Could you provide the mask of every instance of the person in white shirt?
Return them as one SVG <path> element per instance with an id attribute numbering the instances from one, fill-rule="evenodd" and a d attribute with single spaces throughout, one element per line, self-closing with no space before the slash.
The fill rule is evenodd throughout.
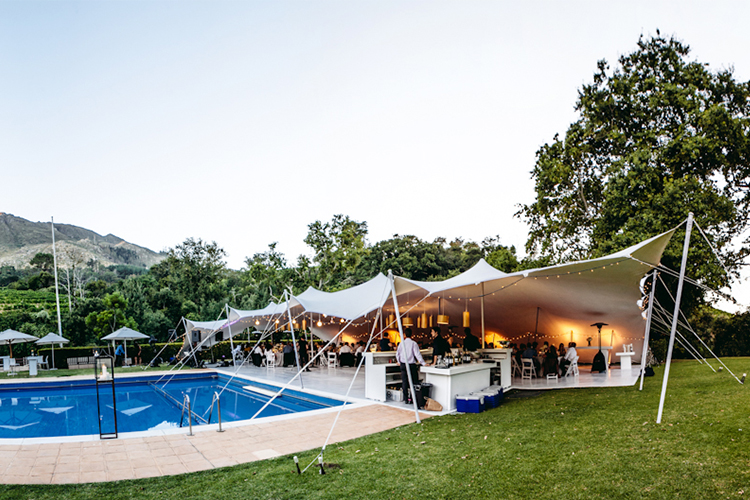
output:
<path id="1" fill-rule="evenodd" d="M 568 367 L 578 356 L 575 348 L 576 346 L 576 342 L 570 342 L 566 353 L 560 364 L 560 370 L 563 376 L 565 376 Z"/>
<path id="2" fill-rule="evenodd" d="M 406 404 L 412 404 L 408 399 L 409 381 L 407 369 L 411 372 L 411 376 L 412 384 L 416 386 L 419 382 L 419 365 L 426 366 L 426 364 L 422 357 L 418 344 L 411 339 L 412 333 L 411 328 L 404 328 L 404 340 L 399 345 L 396 352 L 396 359 L 399 364 L 401 373 L 403 397 Z M 417 401 L 420 402 L 419 396 Z"/>
<path id="3" fill-rule="evenodd" d="M 351 354 L 352 351 L 350 346 L 349 346 L 348 342 L 345 342 L 341 347 L 339 351 L 339 354 Z"/>

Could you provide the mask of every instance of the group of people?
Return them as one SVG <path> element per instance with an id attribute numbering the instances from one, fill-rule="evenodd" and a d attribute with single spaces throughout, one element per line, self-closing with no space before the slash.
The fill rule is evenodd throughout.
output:
<path id="1" fill-rule="evenodd" d="M 532 342 L 528 344 L 521 343 L 519 347 L 515 344 L 511 344 L 512 354 L 519 366 L 523 366 L 522 359 L 530 359 L 534 365 L 536 373 L 540 377 L 550 374 L 555 374 L 561 376 L 565 375 L 569 366 L 577 357 L 576 346 L 576 342 L 569 342 L 567 349 L 563 342 L 556 348 L 545 341 L 540 350 L 538 342 Z"/>
<path id="2" fill-rule="evenodd" d="M 307 365 L 312 355 L 320 354 L 317 364 L 323 363 L 322 358 L 328 359 L 328 353 L 335 353 L 341 366 L 354 366 L 360 362 L 365 349 L 365 342 L 344 342 L 339 345 L 333 344 L 329 346 L 322 345 L 317 347 L 312 346 L 303 338 L 296 340 L 297 350 L 296 357 L 293 342 L 282 342 L 275 345 L 259 342 L 253 347 L 248 343 L 236 346 L 233 352 L 234 363 L 240 363 L 248 351 L 253 365 L 262 367 L 264 359 L 267 366 L 277 366 L 277 354 L 280 354 L 282 367 L 297 366 L 297 355 L 301 366 Z"/>

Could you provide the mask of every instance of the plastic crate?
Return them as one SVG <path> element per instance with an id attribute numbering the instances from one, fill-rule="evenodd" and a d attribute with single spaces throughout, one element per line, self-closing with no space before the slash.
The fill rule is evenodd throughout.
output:
<path id="1" fill-rule="evenodd" d="M 485 410 L 484 396 L 480 395 L 463 395 L 456 397 L 457 411 L 461 413 L 479 413 Z"/>

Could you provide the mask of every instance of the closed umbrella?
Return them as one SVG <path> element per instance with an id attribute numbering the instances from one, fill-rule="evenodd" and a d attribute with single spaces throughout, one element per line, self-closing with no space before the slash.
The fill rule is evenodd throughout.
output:
<path id="1" fill-rule="evenodd" d="M 122 340 L 125 345 L 125 358 L 127 358 L 127 347 L 126 340 L 148 339 L 150 337 L 146 335 L 131 329 L 127 327 L 123 327 L 118 330 L 102 338 L 102 340 L 112 341 L 113 343 L 118 340 Z"/>
<path id="2" fill-rule="evenodd" d="M 52 346 L 52 369 L 55 370 L 54 361 L 54 344 L 58 343 L 59 344 L 68 343 L 69 340 L 55 333 L 49 333 L 44 337 L 40 339 L 35 342 L 36 344 L 43 345 L 47 344 Z"/>

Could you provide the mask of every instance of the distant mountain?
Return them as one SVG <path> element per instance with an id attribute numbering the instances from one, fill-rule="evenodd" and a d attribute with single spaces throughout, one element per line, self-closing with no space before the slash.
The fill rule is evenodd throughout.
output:
<path id="1" fill-rule="evenodd" d="M 56 248 L 60 265 L 65 266 L 65 260 L 87 263 L 93 260 L 104 266 L 120 264 L 149 267 L 161 261 L 166 255 L 128 242 L 112 234 L 102 236 L 93 231 L 73 225 L 55 223 Z M 0 265 L 11 265 L 17 268 L 28 266 L 31 259 L 38 253 L 52 253 L 52 238 L 50 222 L 34 222 L 9 214 L 0 212 Z"/>

